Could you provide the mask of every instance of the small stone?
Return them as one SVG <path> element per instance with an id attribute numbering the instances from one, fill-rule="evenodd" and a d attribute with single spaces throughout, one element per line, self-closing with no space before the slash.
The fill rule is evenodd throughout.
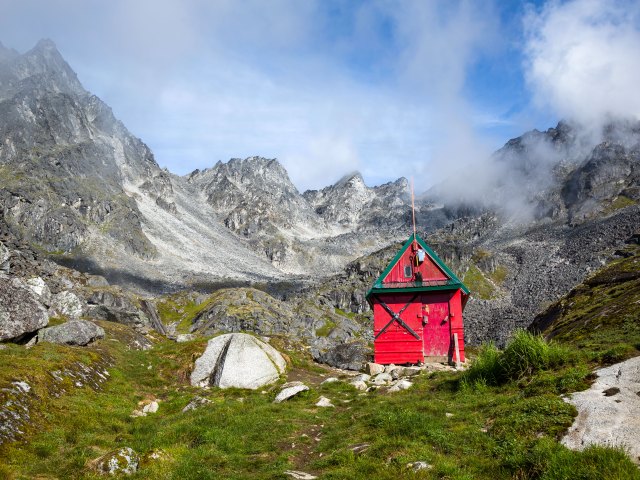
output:
<path id="1" fill-rule="evenodd" d="M 383 365 L 371 362 L 366 364 L 365 370 L 367 374 L 372 375 L 376 375 L 385 371 L 385 367 Z"/>
<path id="2" fill-rule="evenodd" d="M 357 381 L 359 380 L 350 382 L 351 385 L 358 390 L 362 391 L 366 391 L 368 387 L 366 383 L 363 381 Z"/>
<path id="3" fill-rule="evenodd" d="M 454 416 L 454 414 L 449 412 L 446 412 L 445 415 L 447 418 L 450 418 Z"/>
<path id="4" fill-rule="evenodd" d="M 331 401 L 331 400 L 323 396 L 321 396 L 317 403 L 315 405 L 319 407 L 334 407 L 334 406 Z"/>
<path id="5" fill-rule="evenodd" d="M 159 405 L 157 401 L 151 401 L 151 402 L 147 404 L 144 406 L 142 411 L 145 413 L 155 413 L 159 410 Z"/>
<path id="6" fill-rule="evenodd" d="M 176 342 L 178 343 L 182 343 L 194 340 L 197 336 L 193 334 L 178 334 L 176 337 Z"/>
<path id="7" fill-rule="evenodd" d="M 283 474 L 290 476 L 295 479 L 298 480 L 314 480 L 318 478 L 319 477 L 304 472 L 291 470 L 286 470 Z"/>
<path id="8" fill-rule="evenodd" d="M 620 393 L 620 389 L 617 387 L 612 387 L 603 391 L 603 394 L 608 397 L 611 396 L 613 396 L 619 393 Z"/>
<path id="9" fill-rule="evenodd" d="M 280 403 L 304 391 L 310 390 L 308 386 L 301 384 L 292 386 L 282 389 L 276 397 L 273 403 Z"/>
<path id="10" fill-rule="evenodd" d="M 189 404 L 184 407 L 182 411 L 183 412 L 191 411 L 204 406 L 212 403 L 209 399 L 199 396 L 195 396 L 189 403 Z"/>
<path id="11" fill-rule="evenodd" d="M 347 447 L 356 454 L 359 454 L 364 452 L 369 449 L 370 445 L 371 444 L 365 443 L 359 443 L 361 444 L 357 444 Z"/>
<path id="12" fill-rule="evenodd" d="M 335 377 L 330 377 L 328 378 L 322 382 L 321 381 L 321 385 L 332 383 L 339 382 L 339 379 Z"/>
<path id="13" fill-rule="evenodd" d="M 392 393 L 396 392 L 410 388 L 413 384 L 413 383 L 407 380 L 403 379 L 398 381 L 393 385 L 389 388 L 388 392 Z"/>
<path id="14" fill-rule="evenodd" d="M 351 380 L 352 382 L 356 381 L 360 381 L 367 382 L 371 379 L 371 376 L 367 374 L 361 374 L 354 376 Z"/>
<path id="15" fill-rule="evenodd" d="M 394 364 L 390 364 L 384 367 L 384 373 L 389 373 L 396 368 L 399 368 Z"/>
<path id="16" fill-rule="evenodd" d="M 372 382 L 376 385 L 384 385 L 389 383 L 393 380 L 392 376 L 388 373 L 384 372 L 379 374 L 372 378 Z"/>
<path id="17" fill-rule="evenodd" d="M 433 468 L 433 466 L 428 463 L 424 461 L 415 461 L 417 462 L 412 462 L 407 464 L 407 468 L 411 469 L 415 472 L 422 470 L 429 470 Z"/>
<path id="18" fill-rule="evenodd" d="M 91 466 L 100 474 L 113 476 L 118 475 L 130 475 L 135 473 L 138 468 L 140 460 L 138 455 L 134 450 L 129 447 L 125 447 L 110 452 L 91 462 Z"/>

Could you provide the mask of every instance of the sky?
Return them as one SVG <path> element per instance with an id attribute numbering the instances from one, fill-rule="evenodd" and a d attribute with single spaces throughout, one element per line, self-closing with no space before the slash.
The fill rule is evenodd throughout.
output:
<path id="1" fill-rule="evenodd" d="M 418 193 L 455 174 L 458 167 L 480 162 L 510 139 L 532 129 L 547 130 L 563 118 L 594 127 L 610 116 L 640 117 L 640 1 L 616 0 L 605 1 L 587 0 L 555 1 L 319 0 L 0 0 L 0 43 L 24 53 L 42 38 L 51 38 L 86 88 L 106 102 L 129 130 L 150 146 L 158 163 L 178 175 L 213 166 L 217 161 L 254 155 L 279 159 L 300 191 L 327 186 L 357 169 L 371 187 L 403 176 L 414 179 Z"/>

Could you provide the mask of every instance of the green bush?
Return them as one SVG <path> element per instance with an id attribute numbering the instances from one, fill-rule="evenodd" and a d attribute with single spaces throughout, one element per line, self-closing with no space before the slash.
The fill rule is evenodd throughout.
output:
<path id="1" fill-rule="evenodd" d="M 480 381 L 492 385 L 500 385 L 512 380 L 518 380 L 526 377 L 530 377 L 537 372 L 557 367 L 568 363 L 571 359 L 570 351 L 561 345 L 547 343 L 542 336 L 533 334 L 523 330 L 518 330 L 502 352 L 492 344 L 484 345 L 470 367 L 465 373 L 462 380 L 467 385 L 472 385 Z"/>

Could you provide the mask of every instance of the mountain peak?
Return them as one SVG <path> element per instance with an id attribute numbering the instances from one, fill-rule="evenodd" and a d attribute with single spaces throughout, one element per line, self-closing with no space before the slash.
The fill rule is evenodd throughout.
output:
<path id="1" fill-rule="evenodd" d="M 364 180 L 360 172 L 354 171 L 342 177 L 339 181 L 334 184 L 334 188 L 340 188 L 349 187 L 362 186 L 366 187 Z"/>
<path id="2" fill-rule="evenodd" d="M 54 51 L 58 52 L 57 47 L 53 40 L 49 39 L 50 38 L 47 38 L 39 40 L 33 50 L 48 51 Z"/>

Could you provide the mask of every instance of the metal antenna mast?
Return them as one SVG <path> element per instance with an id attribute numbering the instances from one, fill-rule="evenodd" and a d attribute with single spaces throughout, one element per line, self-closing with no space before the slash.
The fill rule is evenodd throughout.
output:
<path id="1" fill-rule="evenodd" d="M 411 179 L 411 194 L 412 210 L 413 230 L 413 237 L 414 243 L 416 240 L 416 227 L 415 214 L 414 195 L 413 176 Z"/>

